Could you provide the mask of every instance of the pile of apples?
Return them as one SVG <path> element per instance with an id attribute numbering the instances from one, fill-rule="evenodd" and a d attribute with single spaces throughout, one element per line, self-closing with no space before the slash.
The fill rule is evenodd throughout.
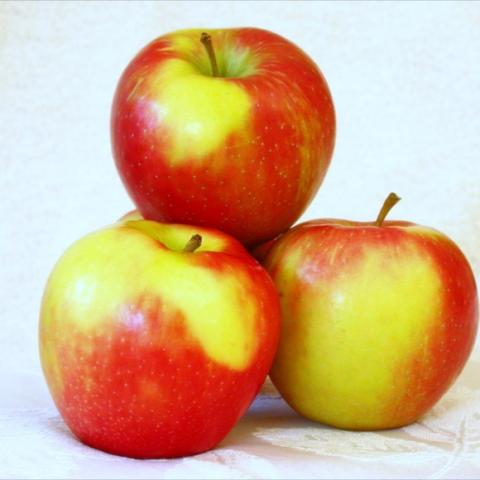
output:
<path id="1" fill-rule="evenodd" d="M 460 373 L 472 348 L 477 328 L 478 302 L 475 281 L 467 260 L 456 245 L 439 231 L 403 221 L 384 220 L 399 197 L 391 193 L 375 221 L 313 220 L 289 229 L 309 204 L 321 184 L 331 160 L 335 136 L 335 109 L 325 80 L 315 63 L 295 45 L 272 32 L 251 28 L 208 31 L 186 30 L 159 37 L 138 53 L 121 76 L 113 102 L 111 129 L 113 153 L 119 173 L 137 209 L 112 225 L 85 236 L 71 246 L 56 264 L 45 289 L 40 316 L 40 351 L 43 370 L 54 401 L 69 428 L 84 443 L 107 452 L 139 458 L 177 457 L 207 451 L 219 443 L 245 412 L 260 389 L 268 373 L 284 399 L 300 414 L 324 424 L 355 430 L 395 428 L 415 421 L 436 403 Z"/>

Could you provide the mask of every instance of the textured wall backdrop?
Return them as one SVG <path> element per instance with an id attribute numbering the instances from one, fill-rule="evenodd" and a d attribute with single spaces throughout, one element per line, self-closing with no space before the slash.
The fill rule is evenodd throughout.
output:
<path id="1" fill-rule="evenodd" d="M 112 221 L 132 207 L 116 173 L 110 153 L 109 110 L 117 79 L 131 57 L 146 43 L 164 32 L 187 27 L 257 26 L 273 30 L 296 42 L 318 62 L 330 85 L 337 109 L 338 133 L 335 156 L 321 191 L 303 217 L 336 216 L 357 219 L 373 219 L 385 195 L 392 189 L 403 197 L 392 216 L 438 227 L 459 243 L 480 275 L 479 231 L 480 223 L 480 3 L 349 3 L 251 2 L 79 3 L 0 3 L 0 145 L 1 237 L 0 303 L 2 324 L 0 335 L 3 368 L 38 369 L 36 340 L 38 308 L 44 283 L 56 259 L 69 244 L 82 235 Z"/>

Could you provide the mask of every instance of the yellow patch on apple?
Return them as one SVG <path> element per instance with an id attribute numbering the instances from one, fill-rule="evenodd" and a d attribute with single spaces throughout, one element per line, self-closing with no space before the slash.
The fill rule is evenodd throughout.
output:
<path id="1" fill-rule="evenodd" d="M 243 138 L 246 143 L 249 138 L 248 129 L 251 105 L 248 95 L 241 86 L 224 78 L 205 77 L 194 65 L 180 59 L 170 59 L 159 67 L 157 74 L 153 76 L 147 88 L 151 91 L 152 97 L 163 106 L 159 114 L 169 133 L 169 161 L 174 164 L 181 164 L 192 159 L 199 160 L 204 159 L 222 147 L 230 135 L 235 134 Z"/>
<path id="2" fill-rule="evenodd" d="M 246 300 L 248 292 L 242 292 L 242 271 L 235 271 L 235 278 L 225 270 L 212 272 L 202 266 L 186 262 L 186 254 L 169 250 L 140 228 L 133 227 L 128 224 L 117 228 L 98 231 L 83 238 L 73 245 L 58 262 L 46 288 L 42 310 L 44 329 L 48 326 L 53 305 L 57 309 L 56 318 L 61 318 L 87 333 L 102 327 L 115 320 L 115 312 L 121 312 L 125 307 L 125 299 L 134 299 L 142 295 L 162 298 L 166 307 L 182 312 L 189 332 L 212 360 L 235 370 L 241 370 L 248 367 L 258 348 L 255 332 L 257 313 L 257 307 Z M 63 292 L 62 298 L 57 298 L 52 294 L 57 291 Z M 152 222 L 140 222 L 148 227 Z M 115 251 L 112 255 L 112 245 Z"/>
<path id="3" fill-rule="evenodd" d="M 350 426 L 354 424 L 360 413 L 365 424 L 375 424 L 385 405 L 391 404 L 406 388 L 407 381 L 400 376 L 392 383 L 396 370 L 401 367 L 404 359 L 414 357 L 420 345 L 428 345 L 428 332 L 439 308 L 441 286 L 434 267 L 429 259 L 413 251 L 408 256 L 410 261 L 395 261 L 389 249 L 380 249 L 374 253 L 369 253 L 347 279 L 340 276 L 330 284 L 313 283 L 309 288 L 316 293 L 303 295 L 296 311 L 284 314 L 283 333 L 285 341 L 280 347 L 278 359 L 296 357 L 295 364 L 283 365 L 280 361 L 274 366 L 273 375 L 277 381 L 284 382 L 290 371 L 298 383 L 301 408 L 304 414 L 319 421 L 343 423 Z M 298 331 L 302 332 L 304 355 L 288 351 L 289 347 L 297 350 L 298 344 L 289 341 L 291 328 L 292 337 Z M 395 283 L 396 288 L 392 289 L 386 277 Z M 311 378 L 322 379 L 313 383 Z M 301 358 L 309 358 L 304 364 Z M 346 384 L 345 378 L 351 379 Z"/>

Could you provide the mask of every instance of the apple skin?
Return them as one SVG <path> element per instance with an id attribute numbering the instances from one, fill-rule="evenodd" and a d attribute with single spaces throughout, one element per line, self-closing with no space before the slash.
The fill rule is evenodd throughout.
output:
<path id="1" fill-rule="evenodd" d="M 281 339 L 270 377 L 281 394 L 293 409 L 310 419 L 343 429 L 370 430 L 394 428 L 412 423 L 428 411 L 448 389 L 464 367 L 473 346 L 478 323 L 478 297 L 473 273 L 461 250 L 445 235 L 433 229 L 402 221 L 387 221 L 380 228 L 373 224 L 330 219 L 307 222 L 294 228 L 279 239 L 269 251 L 263 262 L 275 282 L 281 299 L 282 317 Z"/>
<path id="2" fill-rule="evenodd" d="M 57 263 L 47 283 L 41 308 L 39 338 L 42 367 L 52 396 L 64 420 L 73 433 L 85 444 L 115 454 L 138 458 L 179 457 L 209 450 L 222 440 L 249 406 L 266 378 L 278 344 L 280 317 L 278 294 L 266 271 L 252 258 L 238 241 L 212 229 L 128 219 L 86 236 L 71 246 Z M 202 235 L 202 245 L 193 253 L 182 252 L 183 247 L 194 234 Z"/>
<path id="3" fill-rule="evenodd" d="M 270 250 L 281 237 L 283 235 L 278 235 L 278 236 L 266 242 L 264 242 L 256 246 L 250 248 L 249 251 L 252 256 L 260 262 L 264 260 Z"/>
<path id="4" fill-rule="evenodd" d="M 287 230 L 299 217 L 313 198 L 325 175 L 333 152 L 335 137 L 335 116 L 333 103 L 326 81 L 317 66 L 302 50 L 277 34 L 256 28 L 209 30 L 222 76 L 213 78 L 207 54 L 200 40 L 202 29 L 184 30 L 161 36 L 143 48 L 127 67 L 120 78 L 113 101 L 111 120 L 112 149 L 117 168 L 129 194 L 144 217 L 151 220 L 208 226 L 225 231 L 250 246 L 266 241 Z"/>

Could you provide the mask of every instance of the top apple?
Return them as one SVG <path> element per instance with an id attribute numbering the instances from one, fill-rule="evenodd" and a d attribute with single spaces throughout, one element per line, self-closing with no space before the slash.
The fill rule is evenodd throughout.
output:
<path id="1" fill-rule="evenodd" d="M 218 30 L 183 30 L 159 37 L 140 51 L 127 67 L 120 79 L 113 102 L 111 124 L 113 154 L 122 179 L 135 204 L 145 218 L 165 222 L 187 223 L 218 228 L 233 235 L 247 245 L 254 245 L 270 239 L 290 227 L 298 218 L 313 198 L 325 175 L 333 152 L 335 136 L 335 116 L 333 102 L 326 82 L 317 66 L 302 50 L 277 34 L 253 28 Z"/>

